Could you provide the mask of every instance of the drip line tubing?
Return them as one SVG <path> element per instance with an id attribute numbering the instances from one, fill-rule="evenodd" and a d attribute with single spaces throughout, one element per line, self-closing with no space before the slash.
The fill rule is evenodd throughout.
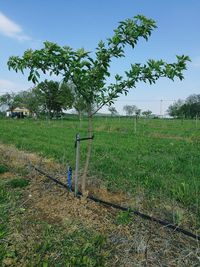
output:
<path id="1" fill-rule="evenodd" d="M 125 207 L 99 199 L 91 195 L 88 195 L 87 198 L 97 203 L 120 210 L 125 211 L 127 211 L 142 218 L 159 224 L 175 231 L 183 234 L 199 241 L 200 241 L 200 235 L 197 235 L 176 225 L 172 224 L 169 222 L 156 218 L 146 214 L 144 214 L 138 211 Z M 68 190 L 69 190 L 68 186 L 60 181 L 41 170 L 34 166 L 33 167 L 34 169 L 41 174 L 45 176 L 56 183 L 60 185 Z M 78 192 L 78 197 L 82 196 L 82 192 Z"/>

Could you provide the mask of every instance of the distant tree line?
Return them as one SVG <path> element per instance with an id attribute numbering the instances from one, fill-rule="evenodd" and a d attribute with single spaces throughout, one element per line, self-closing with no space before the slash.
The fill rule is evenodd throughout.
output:
<path id="1" fill-rule="evenodd" d="M 186 98 L 186 100 L 180 100 L 180 99 L 168 107 L 168 114 L 173 117 L 176 118 L 180 118 L 193 119 L 200 116 L 200 94 L 193 94 Z"/>
<path id="2" fill-rule="evenodd" d="M 152 111 L 148 110 L 141 112 L 143 111 L 136 106 L 134 105 L 125 105 L 123 108 L 124 112 L 125 110 L 126 115 L 131 117 L 131 116 L 135 115 L 137 118 L 141 116 L 142 115 L 146 117 L 150 117 L 152 115 Z"/>
<path id="3" fill-rule="evenodd" d="M 16 108 L 25 108 L 29 110 L 32 116 L 40 117 L 42 115 L 48 116 L 49 119 L 56 118 L 60 117 L 63 113 L 63 111 L 73 108 L 75 109 L 78 115 L 80 120 L 81 120 L 83 114 L 87 112 L 87 107 L 82 97 L 77 95 L 72 85 L 74 84 L 60 83 L 58 81 L 46 80 L 40 83 L 36 86 L 28 90 L 21 91 L 16 93 L 6 93 L 0 96 L 0 106 L 7 106 L 7 109 L 12 112 Z M 153 112 L 149 110 L 143 111 L 134 105 L 125 105 L 123 108 L 127 116 L 134 116 L 134 114 L 137 118 L 142 115 L 146 117 L 150 117 Z M 118 113 L 114 106 L 109 106 L 108 110 L 112 116 L 116 116 Z M 91 110 L 96 108 L 94 103 Z"/>
<path id="4" fill-rule="evenodd" d="M 81 98 L 77 98 L 73 89 L 72 85 L 65 83 L 60 84 L 59 82 L 55 81 L 50 81 L 46 80 L 40 83 L 35 87 L 25 91 L 21 91 L 17 93 L 6 93 L 0 97 L 0 106 L 7 105 L 8 110 L 12 112 L 16 107 L 23 108 L 27 108 L 31 114 L 38 117 L 42 114 L 48 116 L 49 120 L 50 119 L 61 116 L 64 111 L 68 109 L 74 108 L 81 117 L 81 114 L 86 108 Z"/>
<path id="5" fill-rule="evenodd" d="M 125 105 L 123 108 L 123 109 L 128 117 L 136 117 L 137 120 L 140 116 L 148 118 L 152 116 L 152 111 L 148 110 L 142 111 L 142 109 L 139 109 L 137 106 L 133 105 Z M 119 114 L 114 106 L 113 105 L 109 107 L 108 110 L 109 111 L 111 116 L 114 116 L 119 115 Z"/>

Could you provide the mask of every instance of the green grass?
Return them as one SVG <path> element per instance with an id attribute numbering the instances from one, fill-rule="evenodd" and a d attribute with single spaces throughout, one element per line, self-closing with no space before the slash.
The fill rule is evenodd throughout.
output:
<path id="1" fill-rule="evenodd" d="M 6 185 L 7 185 L 12 188 L 21 188 L 26 187 L 29 183 L 29 181 L 25 179 L 19 178 L 15 178 L 13 179 L 8 181 Z"/>
<path id="2" fill-rule="evenodd" d="M 80 226 L 80 229 L 75 232 L 71 233 L 66 233 L 66 229 L 59 225 L 52 225 L 45 222 L 35 222 L 34 228 L 39 226 L 40 239 L 31 247 L 26 260 L 30 266 L 40 267 L 53 266 L 60 267 L 64 266 L 69 267 L 87 267 L 104 266 L 108 253 L 104 252 L 104 247 L 106 240 L 100 235 L 96 235 L 93 233 L 88 231 Z M 69 224 L 69 228 L 71 227 Z"/>
<path id="3" fill-rule="evenodd" d="M 133 215 L 132 217 L 129 211 L 121 211 L 116 218 L 116 223 L 119 224 L 125 225 L 130 223 L 133 219 Z"/>
<path id="4" fill-rule="evenodd" d="M 94 125 L 95 138 L 93 144 L 92 156 L 90 168 L 90 175 L 94 175 L 104 180 L 108 188 L 112 190 L 119 189 L 134 194 L 138 188 L 142 188 L 148 197 L 155 197 L 168 198 L 178 201 L 195 212 L 199 213 L 200 171 L 199 157 L 200 145 L 200 120 L 196 126 L 195 121 L 163 120 L 156 119 L 148 120 L 143 119 L 139 120 L 137 127 L 137 133 L 134 133 L 134 120 L 126 118 L 95 118 Z M 13 144 L 19 149 L 33 151 L 39 153 L 44 156 L 50 157 L 64 164 L 69 163 L 74 169 L 75 163 L 74 141 L 77 131 L 84 137 L 87 135 L 86 124 L 86 120 L 83 121 L 81 129 L 78 122 L 75 118 L 61 121 L 20 120 L 4 119 L 0 120 L 0 141 L 4 143 Z M 81 142 L 81 166 L 83 166 L 86 148 L 86 142 Z"/>
<path id="5" fill-rule="evenodd" d="M 16 257 L 15 256 L 13 252 L 9 250 L 8 243 L 8 237 L 10 232 L 9 223 L 11 213 L 13 217 L 13 212 L 17 209 L 17 205 L 21 197 L 21 192 L 17 190 L 10 190 L 8 184 L 12 182 L 14 180 L 8 180 L 10 181 L 4 180 L 0 180 L 0 266 L 4 266 L 2 264 L 4 259 L 9 257 L 10 258 Z"/>
<path id="6" fill-rule="evenodd" d="M 0 174 L 2 174 L 6 172 L 8 172 L 8 167 L 4 165 L 0 164 Z"/>

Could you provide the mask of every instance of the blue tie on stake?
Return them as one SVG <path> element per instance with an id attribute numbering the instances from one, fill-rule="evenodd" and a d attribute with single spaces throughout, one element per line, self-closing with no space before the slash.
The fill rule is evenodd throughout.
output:
<path id="1" fill-rule="evenodd" d="M 68 186 L 70 193 L 72 190 L 72 186 L 71 182 L 72 174 L 72 169 L 69 165 L 67 173 L 67 180 Z"/>

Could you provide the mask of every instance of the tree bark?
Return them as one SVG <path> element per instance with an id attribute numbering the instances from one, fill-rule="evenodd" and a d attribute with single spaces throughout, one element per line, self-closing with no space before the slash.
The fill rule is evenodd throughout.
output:
<path id="1" fill-rule="evenodd" d="M 79 127 L 82 128 L 82 115 L 81 111 L 78 111 L 79 121 Z"/>
<path id="2" fill-rule="evenodd" d="M 82 178 L 82 189 L 81 187 L 82 191 L 82 192 L 84 196 L 86 185 L 86 180 L 88 172 L 89 165 L 91 156 L 92 143 L 92 139 L 89 139 L 88 142 L 87 147 L 87 151 L 85 164 Z M 91 138 L 92 138 L 93 130 L 93 118 L 91 110 L 91 107 L 89 107 L 88 114 L 88 137 Z"/>

